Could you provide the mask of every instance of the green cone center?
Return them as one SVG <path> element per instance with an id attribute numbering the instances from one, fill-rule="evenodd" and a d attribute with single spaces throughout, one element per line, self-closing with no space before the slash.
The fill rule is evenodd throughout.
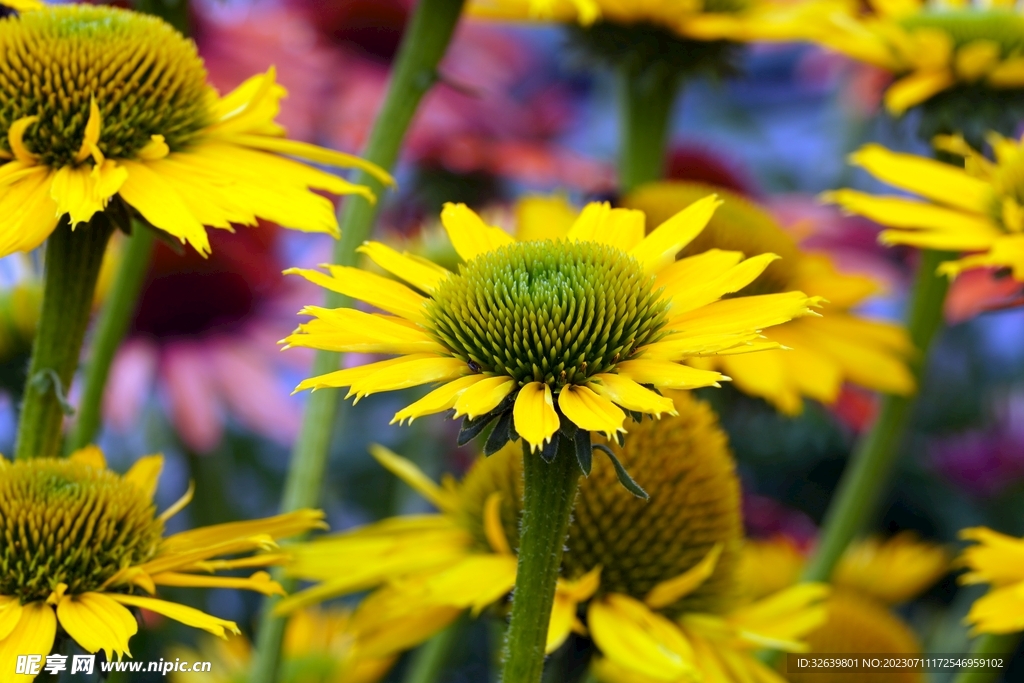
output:
<path id="1" fill-rule="evenodd" d="M 156 135 L 163 135 L 172 150 L 182 149 L 209 122 L 210 88 L 206 83 L 206 71 L 194 45 L 161 19 L 116 8 L 85 5 L 62 5 L 0 18 L 0 147 L 10 152 L 7 131 L 16 120 L 30 115 L 40 118 L 24 135 L 25 145 L 45 164 L 54 168 L 73 164 L 83 141 L 91 100 L 95 98 L 103 119 L 98 147 L 108 158 L 131 159 Z"/>
<path id="2" fill-rule="evenodd" d="M 140 487 L 111 472 L 68 460 L 39 459 L 0 465 L 0 595 L 19 597 L 22 603 L 44 599 L 61 583 L 68 584 L 68 593 L 75 594 L 95 590 L 122 568 L 144 561 L 154 554 L 162 534 L 162 523 L 154 518 L 154 506 Z"/>
<path id="3" fill-rule="evenodd" d="M 610 371 L 619 361 L 628 359 L 638 347 L 655 340 L 664 324 L 667 302 L 660 301 L 653 287 L 653 276 L 646 274 L 637 260 L 614 247 L 592 242 L 542 241 L 512 244 L 473 259 L 440 285 L 428 307 L 431 331 L 452 353 L 478 370 L 512 377 L 522 384 L 541 380 L 556 390 L 567 383 L 580 383 L 593 374 Z"/>

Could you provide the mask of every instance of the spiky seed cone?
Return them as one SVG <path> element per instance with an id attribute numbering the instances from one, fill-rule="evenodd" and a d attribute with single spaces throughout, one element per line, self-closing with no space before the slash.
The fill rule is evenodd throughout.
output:
<path id="1" fill-rule="evenodd" d="M 60 582 L 67 584 L 70 593 L 77 594 L 97 589 L 109 578 L 126 566 L 142 563 L 155 553 L 163 531 L 163 523 L 155 518 L 154 504 L 140 487 L 109 471 L 67 460 L 36 459 L 0 465 L 0 595 L 17 596 L 23 603 L 47 598 Z"/>
<path id="2" fill-rule="evenodd" d="M 581 383 L 591 375 L 612 369 L 615 363 L 631 356 L 638 347 L 656 340 L 665 320 L 667 302 L 660 301 L 653 289 L 653 276 L 645 274 L 639 262 L 612 247 L 594 242 L 519 242 L 485 254 L 461 266 L 459 275 L 443 280 L 427 306 L 433 333 L 453 354 L 485 372 L 510 376 L 522 383 L 540 380 L 556 390 L 568 383 Z"/>
<path id="3" fill-rule="evenodd" d="M 163 135 L 172 152 L 184 146 L 196 132 L 208 124 L 211 90 L 206 83 L 206 72 L 194 44 L 158 18 L 115 8 L 84 5 L 52 6 L 0 20 L 0 131 L 0 147 L 10 152 L 6 131 L 17 118 L 38 115 L 39 119 L 24 135 L 25 145 L 47 165 L 55 168 L 74 164 L 84 137 L 92 97 L 97 103 L 103 119 L 98 147 L 107 157 L 132 159 L 155 135 Z"/>
<path id="4" fill-rule="evenodd" d="M 737 576 L 742 530 L 739 484 L 727 439 L 710 407 L 686 394 L 673 395 L 680 415 L 631 425 L 625 447 L 611 446 L 624 466 L 650 494 L 650 501 L 639 500 L 619 485 L 611 462 L 596 452 L 591 477 L 582 480 L 563 562 L 563 577 L 576 578 L 598 565 L 602 566 L 602 591 L 625 593 L 641 599 L 658 583 L 679 575 L 703 559 L 718 542 L 725 546 L 714 575 L 692 594 L 666 610 L 669 614 L 690 610 L 718 612 L 727 608 L 738 595 Z M 483 541 L 482 507 L 493 490 L 502 492 L 502 523 L 513 547 L 517 545 L 522 488 L 521 459 L 517 444 L 477 463 L 462 483 L 463 520 Z"/>
<path id="5" fill-rule="evenodd" d="M 913 656 L 922 652 L 920 644 L 910 627 L 884 606 L 871 599 L 849 591 L 835 591 L 828 601 L 828 618 L 825 624 L 805 638 L 810 647 L 810 653 L 835 654 L 870 654 L 883 657 L 888 654 Z M 913 671 L 888 671 L 873 673 L 858 673 L 853 676 L 860 683 L 922 683 L 926 680 L 922 673 Z M 845 683 L 851 679 L 851 673 L 816 672 L 812 673 L 786 673 L 790 683 Z"/>

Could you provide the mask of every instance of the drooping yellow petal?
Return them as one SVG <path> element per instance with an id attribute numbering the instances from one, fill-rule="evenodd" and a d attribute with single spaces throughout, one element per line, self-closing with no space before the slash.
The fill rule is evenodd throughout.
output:
<path id="1" fill-rule="evenodd" d="M 983 633 L 1002 634 L 1015 633 L 1024 629 L 1024 591 L 1020 583 L 992 589 L 973 603 L 965 621 L 972 625 L 972 635 Z"/>
<path id="2" fill-rule="evenodd" d="M 711 195 L 695 202 L 664 222 L 653 231 L 639 244 L 631 250 L 630 254 L 639 260 L 647 272 L 656 273 L 672 263 L 680 251 L 702 231 L 721 202 L 716 195 Z"/>
<path id="3" fill-rule="evenodd" d="M 30 251 L 41 245 L 50 235 L 57 226 L 58 220 L 56 205 L 50 195 L 50 189 L 54 173 L 43 167 L 34 167 L 32 172 L 11 185 L 0 190 L 0 256 L 5 256 L 18 251 Z"/>
<path id="4" fill-rule="evenodd" d="M 467 262 L 482 254 L 492 251 L 515 241 L 510 235 L 499 228 L 487 225 L 476 213 L 463 204 L 446 203 L 441 213 L 441 221 L 456 251 L 463 260 Z"/>
<path id="5" fill-rule="evenodd" d="M 51 197 L 57 205 L 57 210 L 60 215 L 68 214 L 73 226 L 90 220 L 94 214 L 103 210 L 111 197 L 119 191 L 128 178 L 128 170 L 111 160 L 90 168 L 86 164 L 79 167 L 65 166 L 59 169 L 54 176 L 51 187 Z"/>
<path id="6" fill-rule="evenodd" d="M 578 604 L 591 598 L 600 586 L 600 576 L 601 568 L 597 567 L 576 580 L 559 579 L 556 585 L 556 590 L 549 625 L 545 650 L 547 654 L 554 652 L 568 637 L 573 630 L 585 632 L 577 617 Z"/>
<path id="7" fill-rule="evenodd" d="M 619 375 L 640 384 L 649 384 L 660 388 L 675 389 L 692 389 L 711 386 L 720 387 L 719 382 L 728 379 L 720 373 L 713 371 L 701 370 L 665 361 L 640 359 L 621 362 L 616 368 Z"/>
<path id="8" fill-rule="evenodd" d="M 272 580 L 269 573 L 261 571 L 253 574 L 249 577 L 210 576 L 206 575 L 174 572 L 166 572 L 155 575 L 152 578 L 155 585 L 182 587 L 197 587 L 220 588 L 239 590 L 250 590 L 268 596 L 286 594 L 280 584 Z"/>
<path id="9" fill-rule="evenodd" d="M 23 137 L 28 128 L 38 121 L 39 116 L 27 116 L 18 119 L 11 124 L 8 130 L 8 142 L 14 156 L 17 160 L 26 164 L 33 164 L 38 160 L 37 156 L 28 150 L 23 141 Z"/>
<path id="10" fill-rule="evenodd" d="M 131 595 L 113 593 L 108 596 L 115 601 L 122 604 L 146 609 L 192 627 L 202 629 L 221 638 L 227 638 L 228 632 L 237 635 L 242 633 L 234 622 L 218 618 L 193 608 L 176 603 L 157 599 Z"/>
<path id="11" fill-rule="evenodd" d="M 1018 88 L 1024 85 L 1024 57 L 1012 57 L 1009 59 L 1005 59 L 994 67 L 988 74 L 987 80 L 989 84 L 997 88 Z"/>
<path id="12" fill-rule="evenodd" d="M 22 607 L 18 598 L 10 596 L 0 596 L 0 641 L 3 641 L 14 629 L 17 625 L 21 617 Z"/>
<path id="13" fill-rule="evenodd" d="M 97 147 L 99 142 L 102 122 L 101 114 L 97 103 L 94 96 L 90 102 L 90 113 L 86 123 L 83 137 L 83 141 L 75 158 L 75 163 L 81 163 L 93 153 L 93 150 L 99 151 Z M 96 159 L 97 163 L 102 163 L 102 158 Z"/>
<path id="14" fill-rule="evenodd" d="M 591 602 L 588 612 L 589 629 L 594 642 L 605 656 L 626 669 L 658 681 L 672 682 L 697 676 L 693 661 L 694 656 L 692 647 L 678 626 L 630 597 L 613 593 Z"/>
<path id="15" fill-rule="evenodd" d="M 438 573 L 425 578 L 419 587 L 428 602 L 462 608 L 471 608 L 474 615 L 478 614 L 484 609 L 511 591 L 515 584 L 517 561 L 516 556 L 501 554 L 475 555 L 467 557 L 457 564 Z"/>
<path id="16" fill-rule="evenodd" d="M 231 141 L 241 145 L 302 158 L 320 164 L 344 168 L 357 168 L 366 172 L 385 185 L 394 185 L 395 181 L 391 175 L 375 164 L 357 156 L 321 147 L 301 141 L 263 135 L 237 134 L 230 137 Z"/>
<path id="17" fill-rule="evenodd" d="M 964 549 L 959 562 L 970 570 L 960 577 L 960 582 L 965 584 L 988 583 L 1000 586 L 1024 582 L 1024 539 L 1014 537 L 983 527 L 975 527 L 962 530 L 959 535 L 961 539 L 976 542 Z"/>
<path id="18" fill-rule="evenodd" d="M 471 419 L 478 417 L 489 412 L 498 406 L 517 386 L 517 382 L 510 377 L 500 376 L 488 377 L 471 385 L 460 394 L 454 405 L 456 418 L 465 415 Z"/>
<path id="19" fill-rule="evenodd" d="M 394 280 L 356 268 L 341 266 L 329 266 L 330 275 L 315 270 L 298 268 L 289 268 L 283 272 L 287 275 L 299 275 L 313 283 L 346 296 L 363 301 L 375 307 L 414 322 L 420 323 L 425 321 L 425 306 L 427 299 L 406 286 Z"/>
<path id="20" fill-rule="evenodd" d="M 953 86 L 957 80 L 950 69 L 930 71 L 918 71 L 902 78 L 888 88 L 885 94 L 884 99 L 887 110 L 894 115 L 901 115 L 912 107 L 922 103 L 937 94 Z"/>
<path id="21" fill-rule="evenodd" d="M 660 395 L 642 386 L 631 379 L 619 374 L 602 373 L 591 376 L 590 389 L 628 410 L 656 416 L 666 413 L 673 415 L 677 414 L 672 399 Z"/>
<path id="22" fill-rule="evenodd" d="M 432 293 L 439 283 L 451 275 L 450 271 L 426 259 L 404 252 L 400 253 L 388 246 L 379 242 L 368 241 L 358 248 L 358 252 L 366 254 L 373 262 L 391 274 L 404 280 L 424 292 Z"/>
<path id="23" fill-rule="evenodd" d="M 378 444 L 371 444 L 369 449 L 374 458 L 384 467 L 420 494 L 441 511 L 452 511 L 457 507 L 458 501 L 454 499 L 451 494 L 439 486 L 424 473 L 413 462 L 398 455 L 385 447 Z"/>
<path id="24" fill-rule="evenodd" d="M 152 225 L 190 244 L 202 255 L 210 253 L 209 241 L 204 227 L 189 210 L 177 192 L 159 175 L 142 163 L 124 160 L 122 164 L 129 174 L 119 189 L 120 196 L 135 209 Z"/>
<path id="25" fill-rule="evenodd" d="M 427 415 L 443 412 L 453 408 L 459 396 L 470 387 L 488 378 L 484 374 L 471 374 L 446 383 L 396 413 L 391 422 L 392 424 L 396 422 L 401 423 L 407 419 L 410 423 L 415 419 Z"/>
<path id="26" fill-rule="evenodd" d="M 4 671 L 4 678 L 14 683 L 26 683 L 32 681 L 36 676 L 15 674 L 18 655 L 39 655 L 44 659 L 50 653 L 56 633 L 57 620 L 53 608 L 42 601 L 35 601 L 22 606 L 18 623 L 11 633 L 4 640 L 0 641 L 0 670 Z"/>
<path id="27" fill-rule="evenodd" d="M 156 491 L 158 482 L 163 466 L 163 455 L 152 455 L 141 458 L 135 462 L 123 478 L 139 487 L 151 501 Z"/>
<path id="28" fill-rule="evenodd" d="M 177 533 L 167 537 L 162 541 L 157 558 L 140 566 L 147 568 L 153 573 L 179 568 L 181 565 L 158 568 L 154 566 L 163 554 L 180 552 L 190 554 L 197 552 L 209 552 L 205 549 L 215 547 L 219 544 L 242 541 L 246 542 L 255 537 L 268 537 L 272 539 L 281 539 L 301 534 L 314 529 L 325 529 L 324 514 L 321 510 L 301 509 L 295 511 L 261 519 L 211 525 Z M 207 554 L 210 558 L 216 554 Z"/>
<path id="29" fill-rule="evenodd" d="M 106 595 L 94 592 L 74 596 L 66 595 L 58 603 L 56 611 L 61 625 L 76 643 L 88 652 L 94 653 L 102 650 L 110 662 L 115 654 L 119 660 L 126 654 L 130 657 L 129 640 L 138 630 L 138 623 L 130 611 Z"/>
<path id="30" fill-rule="evenodd" d="M 659 583 L 652 588 L 644 598 L 644 604 L 653 609 L 660 609 L 671 605 L 692 592 L 705 582 L 713 573 L 724 547 L 723 543 L 717 543 L 703 559 L 685 572 L 675 577 Z"/>
<path id="31" fill-rule="evenodd" d="M 977 213 L 983 213 L 988 206 L 991 190 L 984 181 L 971 177 L 963 170 L 945 163 L 910 154 L 893 152 L 877 144 L 867 144 L 849 157 L 852 164 L 860 166 L 882 181 L 942 204 Z"/>
<path id="32" fill-rule="evenodd" d="M 514 425 L 517 432 L 530 446 L 533 451 L 540 450 L 559 428 L 559 418 L 554 408 L 552 395 L 549 385 L 539 382 L 531 382 L 522 387 L 516 399 L 513 410 Z"/>
<path id="33" fill-rule="evenodd" d="M 353 615 L 350 630 L 357 635 L 356 647 L 361 657 L 386 657 L 409 649 L 427 640 L 447 626 L 463 613 L 463 609 L 447 605 L 432 604 L 419 593 L 407 590 L 400 586 L 390 586 L 374 592 L 363 601 Z"/>
<path id="34" fill-rule="evenodd" d="M 513 552 L 505 534 L 501 518 L 501 508 L 502 492 L 495 491 L 487 496 L 484 507 L 484 532 L 490 546 L 496 553 L 504 555 L 512 555 Z"/>
<path id="35" fill-rule="evenodd" d="M 824 623 L 827 617 L 826 599 L 830 592 L 830 585 L 819 583 L 801 583 L 733 611 L 727 619 L 735 627 L 743 638 L 752 644 L 790 651 L 806 651 L 807 646 L 800 641 L 807 634 Z"/>
<path id="36" fill-rule="evenodd" d="M 585 386 L 571 385 L 565 385 L 559 393 L 558 404 L 563 414 L 579 428 L 588 431 L 602 432 L 610 438 L 616 433 L 625 431 L 623 425 L 626 414 L 611 401 Z"/>
<path id="37" fill-rule="evenodd" d="M 95 445 L 90 445 L 73 452 L 69 457 L 70 460 L 103 470 L 107 467 L 105 457 L 101 449 Z"/>

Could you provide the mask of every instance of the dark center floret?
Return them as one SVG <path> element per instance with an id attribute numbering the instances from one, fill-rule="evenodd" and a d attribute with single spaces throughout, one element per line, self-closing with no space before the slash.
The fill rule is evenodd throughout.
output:
<path id="1" fill-rule="evenodd" d="M 653 289 L 653 276 L 645 274 L 639 262 L 616 248 L 592 242 L 543 241 L 513 244 L 481 256 L 461 266 L 460 273 L 442 282 L 427 308 L 432 332 L 452 353 L 480 371 L 513 377 L 521 383 L 543 381 L 556 390 L 568 383 L 581 383 L 593 374 L 610 371 L 617 362 L 629 358 L 638 347 L 656 340 L 665 321 L 667 305 Z"/>
<path id="2" fill-rule="evenodd" d="M 61 5 L 0 19 L 0 147 L 10 152 L 7 131 L 17 119 L 32 115 L 40 118 L 23 136 L 27 148 L 52 168 L 73 164 L 83 140 L 93 97 L 103 117 L 98 148 L 108 157 L 131 159 L 156 135 L 163 135 L 172 151 L 185 147 L 208 122 L 211 91 L 206 82 L 206 71 L 193 43 L 159 18 L 114 8 L 85 5 Z"/>
<path id="3" fill-rule="evenodd" d="M 146 560 L 154 554 L 162 534 L 162 523 L 155 518 L 153 504 L 140 487 L 108 471 L 66 460 L 38 459 L 0 466 L 0 595 L 17 596 L 22 603 L 44 599 L 61 583 L 68 584 L 68 593 L 75 594 L 98 589 L 104 582 L 123 568 Z"/>

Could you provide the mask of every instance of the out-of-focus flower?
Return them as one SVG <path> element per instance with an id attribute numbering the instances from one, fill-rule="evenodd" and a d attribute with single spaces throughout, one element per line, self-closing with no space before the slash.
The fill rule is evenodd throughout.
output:
<path id="1" fill-rule="evenodd" d="M 768 681 L 778 680 L 752 654 L 765 643 L 785 649 L 799 648 L 799 638 L 824 616 L 819 604 L 828 588 L 815 584 L 793 587 L 755 602 L 739 602 L 736 566 L 741 539 L 739 487 L 726 439 L 710 409 L 687 394 L 673 393 L 679 415 L 633 425 L 626 446 L 608 445 L 651 493 L 650 502 L 642 502 L 615 485 L 617 475 L 611 462 L 601 461 L 581 484 L 556 593 L 547 645 L 549 653 L 562 644 L 572 631 L 588 632 L 604 655 L 596 670 L 603 681 L 629 681 L 646 676 L 668 682 L 699 673 L 712 676 L 730 666 Z M 440 508 L 440 514 L 396 518 L 296 547 L 293 576 L 321 582 L 279 604 L 286 610 L 381 584 L 354 614 L 367 652 L 395 652 L 424 640 L 468 608 L 477 613 L 493 605 L 501 608 L 515 581 L 522 489 L 522 458 L 513 446 L 478 461 L 461 483 L 448 480 L 438 487 L 411 463 L 379 447 L 373 451 L 378 460 Z M 586 627 L 576 616 L 581 606 L 586 616 Z"/>
<path id="2" fill-rule="evenodd" d="M 947 434 L 934 438 L 929 445 L 929 460 L 933 468 L 946 479 L 973 495 L 985 497 L 998 495 L 1024 478 L 1024 429 L 1020 420 L 1020 396 L 1010 398 L 1007 407 L 996 411 L 991 425 L 983 430 L 973 430 L 963 433 Z"/>
<path id="3" fill-rule="evenodd" d="M 285 375 L 300 371 L 307 358 L 289 358 L 277 351 L 276 340 L 294 328 L 293 308 L 316 290 L 283 278 L 277 250 L 281 230 L 270 223 L 258 229 L 229 234 L 217 232 L 210 236 L 215 250 L 206 260 L 195 254 L 177 254 L 159 244 L 143 289 L 129 336 L 114 361 L 104 399 L 104 419 L 117 433 L 135 429 L 149 398 L 155 395 L 166 404 L 169 419 L 185 445 L 194 452 L 205 453 L 219 446 L 226 425 L 231 419 L 257 434 L 287 445 L 294 438 L 301 420 L 301 404 L 288 397 Z"/>
<path id="4" fill-rule="evenodd" d="M 721 300 L 755 280 L 776 257 L 766 253 L 747 259 L 698 250 L 679 262 L 674 257 L 700 234 L 719 202 L 712 194 L 669 216 L 645 238 L 644 213 L 593 202 L 579 214 L 562 200 L 534 200 L 515 236 L 487 224 L 464 205 L 446 204 L 441 220 L 463 262 L 458 273 L 373 241 L 360 248 L 373 262 L 409 285 L 355 268 L 330 265 L 329 272 L 295 269 L 288 271 L 392 314 L 383 316 L 352 309 L 305 308 L 303 313 L 314 317 L 284 343 L 333 351 L 385 353 L 399 357 L 304 380 L 298 390 L 348 387 L 357 400 L 369 394 L 434 383 L 444 384 L 394 416 L 397 422 L 453 409 L 467 418 L 466 429 L 498 420 L 485 449 L 490 452 L 522 437 L 532 450 L 553 454 L 559 435 L 584 442 L 594 430 L 610 435 L 625 432 L 626 410 L 656 416 L 672 411 L 671 402 L 647 388 L 682 389 L 716 385 L 722 377 L 717 371 L 696 369 L 680 364 L 688 358 L 727 351 L 736 354 L 775 346 L 758 340 L 760 330 L 810 313 L 817 300 L 783 287 L 770 294 Z M 563 416 L 574 432 L 560 425 Z"/>
<path id="5" fill-rule="evenodd" d="M 957 562 L 969 570 L 960 577 L 960 582 L 966 584 L 990 584 L 988 593 L 974 602 L 966 620 L 973 628 L 973 633 L 985 633 L 1006 634 L 1024 630 L 1024 539 L 1008 536 L 983 526 L 961 530 L 961 539 L 976 542 L 965 549 Z"/>
<path id="6" fill-rule="evenodd" d="M 943 136 L 935 140 L 939 150 L 965 157 L 965 168 L 960 169 L 941 162 L 909 154 L 893 152 L 875 144 L 865 146 L 851 157 L 851 161 L 886 183 L 921 196 L 925 201 L 895 196 L 877 196 L 849 189 L 825 193 L 822 198 L 889 227 L 878 236 L 883 245 L 901 244 L 926 249 L 967 252 L 971 255 L 942 263 L 937 272 L 954 277 L 967 270 L 978 268 L 1001 268 L 1016 281 L 1024 282 L 1024 187 L 1021 181 L 1024 158 L 1020 142 L 992 134 L 990 138 L 996 161 L 991 161 L 970 147 L 959 136 Z"/>
<path id="7" fill-rule="evenodd" d="M 890 606 L 911 600 L 928 588 L 950 570 L 950 553 L 941 546 L 919 540 L 910 533 L 902 533 L 884 541 L 873 538 L 853 544 L 842 557 L 833 575 L 833 591 L 827 601 L 828 620 L 805 636 L 811 653 L 835 655 L 865 653 L 907 655 L 922 652 L 921 645 L 910 626 L 891 610 Z M 782 536 L 771 540 L 747 542 L 744 561 L 741 565 L 743 582 L 753 597 L 778 588 L 788 580 L 795 581 L 803 570 L 804 556 L 792 542 Z M 922 683 L 925 677 L 914 671 L 891 671 L 885 673 L 865 675 L 863 679 L 884 683 Z M 809 681 L 841 682 L 848 674 L 788 672 L 787 679 L 793 683 Z"/>
<path id="8" fill-rule="evenodd" d="M 1024 88 L 1024 54 L 1019 46 L 1024 34 L 1024 19 L 1012 1 L 1002 0 L 978 4 L 962 2 L 945 3 L 932 0 L 912 0 L 898 3 L 870 0 L 866 3 L 852 0 L 822 0 L 813 11 L 805 15 L 814 19 L 804 23 L 804 37 L 854 58 L 887 70 L 899 78 L 885 93 L 885 105 L 891 113 L 899 114 L 953 88 L 972 87 L 992 91 Z M 984 105 L 975 98 L 975 105 Z"/>
<path id="9" fill-rule="evenodd" d="M 913 349 L 904 330 L 897 325 L 861 318 L 851 311 L 880 289 L 879 284 L 867 276 L 838 273 L 827 255 L 804 252 L 765 210 L 730 192 L 719 190 L 724 202 L 704 230 L 683 253 L 713 253 L 721 260 L 738 259 L 744 254 L 769 252 L 779 257 L 738 293 L 767 295 L 796 289 L 821 297 L 828 302 L 821 317 L 807 317 L 774 327 L 765 337 L 786 348 L 745 355 L 724 354 L 690 361 L 698 367 L 718 369 L 729 376 L 743 392 L 767 399 L 780 411 L 791 415 L 801 413 L 804 396 L 829 404 L 836 402 L 844 381 L 884 392 L 907 395 L 916 387 L 905 360 Z M 670 216 L 716 188 L 693 183 L 665 182 L 643 186 L 624 199 L 624 206 L 642 210 L 657 221 Z"/>
<path id="10" fill-rule="evenodd" d="M 291 616 L 285 628 L 278 683 L 374 683 L 382 679 L 394 663 L 394 657 L 374 658 L 360 658 L 355 648 L 356 634 L 352 631 L 351 613 L 343 608 L 301 610 Z M 169 659 L 175 657 L 187 662 L 210 662 L 212 671 L 204 674 L 173 672 L 169 676 L 172 683 L 245 683 L 251 670 L 252 660 L 252 646 L 243 635 L 226 640 L 208 638 L 202 641 L 198 650 L 185 647 L 172 648 Z"/>
<path id="11" fill-rule="evenodd" d="M 130 210 L 139 213 L 146 222 L 204 253 L 210 252 L 206 226 L 230 230 L 232 224 L 255 225 L 258 216 L 302 231 L 338 233 L 332 202 L 312 190 L 374 198 L 370 190 L 281 155 L 287 155 L 334 166 L 362 168 L 386 183 L 391 179 L 384 171 L 356 157 L 288 139 L 275 119 L 284 89 L 276 84 L 273 69 L 250 79 L 222 98 L 206 83 L 206 72 L 193 44 L 160 19 L 112 7 L 61 4 L 0 19 L 0 33 L 10 49 L 5 57 L 7 106 L 1 126 L 5 131 L 0 200 L 0 255 L 37 248 L 65 218 L 75 227 L 103 211 L 114 223 L 127 228 Z M 55 93 L 46 97 L 33 85 L 43 81 L 54 83 Z"/>
<path id="12" fill-rule="evenodd" d="M 0 663 L 11 676 L 18 654 L 49 655 L 59 627 L 86 652 L 103 651 L 107 658 L 130 656 L 129 641 L 139 628 L 131 608 L 145 609 L 224 638 L 240 631 L 235 624 L 184 605 L 136 593 L 156 594 L 158 586 L 233 588 L 257 591 L 265 595 L 283 594 L 283 589 L 262 570 L 246 578 L 214 575 L 215 571 L 266 567 L 281 564 L 287 556 L 276 552 L 275 540 L 324 527 L 320 511 L 303 510 L 266 519 L 210 526 L 163 537 L 164 523 L 190 502 L 192 490 L 158 516 L 152 501 L 164 460 L 159 456 L 142 457 L 124 476 L 108 471 L 102 451 L 90 446 L 63 460 L 42 458 L 11 463 L 0 458 L 0 493 L 5 537 L 20 539 L 18 543 L 6 543 L 2 550 L 4 571 L 0 571 Z M 14 675 L 17 680 L 32 680 L 34 675 Z"/>

